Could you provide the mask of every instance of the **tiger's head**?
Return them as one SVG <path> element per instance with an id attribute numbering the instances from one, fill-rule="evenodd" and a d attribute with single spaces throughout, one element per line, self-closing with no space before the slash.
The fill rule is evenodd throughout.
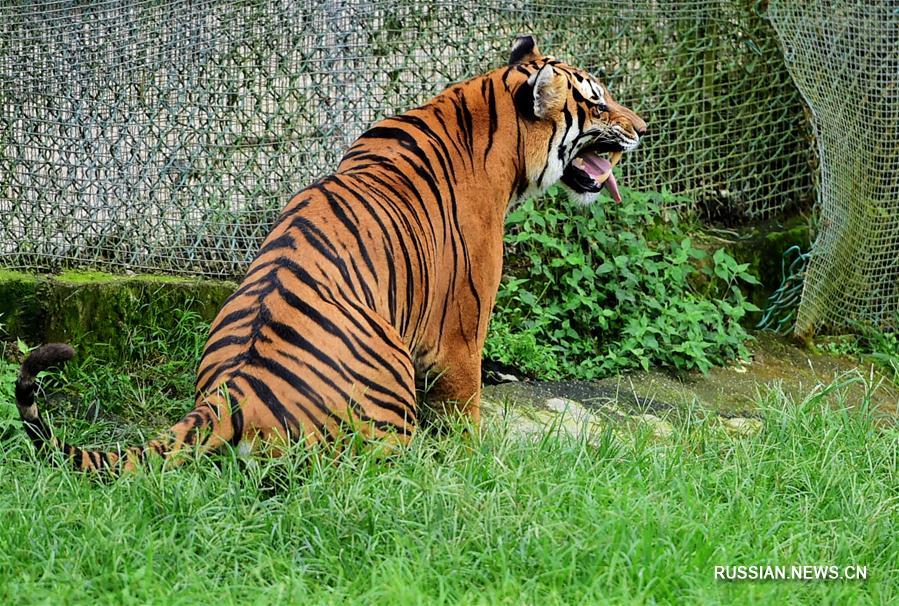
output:
<path id="1" fill-rule="evenodd" d="M 606 87 L 585 71 L 540 53 L 531 35 L 517 37 L 512 47 L 509 65 L 528 78 L 515 92 L 515 103 L 526 124 L 525 159 L 529 195 L 540 193 L 559 181 L 569 190 L 571 198 L 585 204 L 593 203 L 604 187 L 617 203 L 621 200 L 617 182 L 612 172 L 624 153 L 635 150 L 646 130 L 646 123 L 639 115 L 615 101 Z"/>

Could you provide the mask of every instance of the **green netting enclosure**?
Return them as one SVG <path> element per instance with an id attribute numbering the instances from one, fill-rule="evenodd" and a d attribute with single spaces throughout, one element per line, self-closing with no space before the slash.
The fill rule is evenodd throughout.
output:
<path id="1" fill-rule="evenodd" d="M 820 213 L 818 235 L 808 264 L 795 332 L 805 338 L 823 330 L 834 331 L 852 329 L 855 323 L 869 323 L 884 328 L 896 328 L 899 305 L 899 2 L 894 0 L 877 2 L 852 0 L 774 0 L 769 9 L 770 18 L 782 40 L 786 63 L 813 114 L 821 166 L 818 208 Z"/>
<path id="2" fill-rule="evenodd" d="M 235 277 L 242 272 L 281 206 L 302 186 L 333 170 L 347 145 L 377 119 L 421 103 L 453 82 L 503 64 L 514 34 L 535 32 L 544 51 L 603 75 L 619 99 L 644 114 L 652 130 L 639 151 L 622 163 L 623 182 L 633 188 L 673 190 L 706 212 L 735 221 L 770 217 L 813 197 L 809 164 L 813 149 L 801 98 L 786 70 L 772 29 L 753 0 L 515 1 L 323 0 L 309 1 L 265 0 L 41 0 L 0 3 L 0 266 L 40 270 L 77 267 Z"/>

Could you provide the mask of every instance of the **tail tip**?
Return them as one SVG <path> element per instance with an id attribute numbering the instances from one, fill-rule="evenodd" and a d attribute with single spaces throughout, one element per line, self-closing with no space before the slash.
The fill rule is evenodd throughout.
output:
<path id="1" fill-rule="evenodd" d="M 61 343 L 49 343 L 41 346 L 32 351 L 28 356 L 22 366 L 20 376 L 25 377 L 33 377 L 38 373 L 44 370 L 59 366 L 74 357 L 75 351 L 73 347 L 67 344 Z"/>

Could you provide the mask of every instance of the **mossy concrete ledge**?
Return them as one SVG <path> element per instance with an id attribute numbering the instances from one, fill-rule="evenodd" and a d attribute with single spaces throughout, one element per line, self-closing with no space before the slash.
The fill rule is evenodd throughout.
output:
<path id="1" fill-rule="evenodd" d="M 96 272 L 67 272 L 56 275 L 34 274 L 0 270 L 0 323 L 4 328 L 4 339 L 20 338 L 30 345 L 54 341 L 67 342 L 86 347 L 102 343 L 112 355 L 129 358 L 129 339 L 125 338 L 130 329 L 147 325 L 151 312 L 154 326 L 164 330 L 170 322 L 173 328 L 178 319 L 174 314 L 166 315 L 172 310 L 190 310 L 209 322 L 213 319 L 225 300 L 237 287 L 235 282 L 150 275 L 122 276 Z"/>

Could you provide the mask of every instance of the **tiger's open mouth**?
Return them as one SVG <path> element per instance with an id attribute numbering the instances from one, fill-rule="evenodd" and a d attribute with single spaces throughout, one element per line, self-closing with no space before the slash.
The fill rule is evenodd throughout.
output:
<path id="1" fill-rule="evenodd" d="M 593 148 L 580 152 L 565 169 L 562 178 L 562 182 L 577 193 L 600 192 L 604 186 L 616 202 L 621 203 L 621 197 L 616 179 L 612 171 L 623 155 L 622 151 L 603 152 L 597 149 Z"/>

